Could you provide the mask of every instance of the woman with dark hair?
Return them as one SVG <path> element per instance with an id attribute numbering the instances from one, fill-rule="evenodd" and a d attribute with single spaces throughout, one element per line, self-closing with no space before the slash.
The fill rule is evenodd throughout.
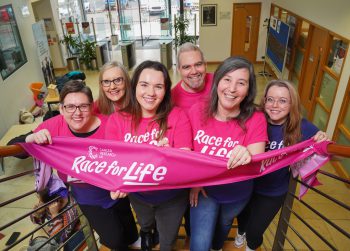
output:
<path id="1" fill-rule="evenodd" d="M 189 116 L 192 126 L 194 151 L 200 152 L 207 155 L 228 158 L 227 167 L 229 169 L 250 163 L 252 154 L 263 153 L 267 139 L 266 120 L 263 113 L 257 111 L 253 102 L 256 94 L 256 84 L 253 66 L 249 61 L 240 57 L 229 57 L 218 68 L 214 74 L 214 78 L 209 101 L 193 105 L 189 112 Z M 191 237 L 190 250 L 195 251 L 207 251 L 211 249 L 221 250 L 230 230 L 234 217 L 238 215 L 248 202 L 252 192 L 253 186 L 252 180 L 240 182 L 199 188 L 192 188 L 190 195 L 191 213 Z"/>
<path id="2" fill-rule="evenodd" d="M 107 124 L 106 137 L 108 139 L 134 143 L 149 144 L 157 146 L 167 146 L 189 150 L 192 148 L 191 131 L 190 124 L 186 114 L 180 108 L 172 107 L 171 102 L 171 81 L 166 67 L 161 63 L 154 61 L 145 61 L 138 66 L 135 70 L 131 82 L 131 95 L 130 103 L 118 113 L 111 114 Z M 159 232 L 160 246 L 161 251 L 170 251 L 176 239 L 183 214 L 186 208 L 188 197 L 188 192 L 184 189 L 178 189 L 174 190 L 165 190 L 148 192 L 130 193 L 129 198 L 137 216 L 141 229 L 141 250 L 152 250 L 152 237 L 151 232 L 156 223 Z M 127 195 L 119 191 L 111 193 L 112 198 L 119 198 Z"/>
<path id="3" fill-rule="evenodd" d="M 99 75 L 99 95 L 97 100 L 94 104 L 93 111 L 97 114 L 102 114 L 109 115 L 122 108 L 126 106 L 128 102 L 130 94 L 130 79 L 127 71 L 124 66 L 120 63 L 116 61 L 108 62 L 101 67 Z"/>
<path id="4" fill-rule="evenodd" d="M 260 105 L 264 111 L 268 122 L 268 133 L 269 143 L 266 150 L 274 150 L 293 145 L 299 142 L 312 138 L 317 142 L 328 140 L 328 136 L 311 123 L 301 117 L 301 106 L 298 94 L 291 83 L 285 80 L 272 80 L 266 87 Z M 255 250 L 263 243 L 263 234 L 281 207 L 287 194 L 290 174 L 288 167 L 282 169 L 258 178 L 254 180 L 254 187 L 253 194 L 249 203 L 238 219 L 238 235 L 235 240 L 235 247 L 242 247 L 246 236 L 247 244 L 246 250 Z"/>
<path id="5" fill-rule="evenodd" d="M 60 177 L 64 181 L 71 182 L 72 193 L 78 204 L 91 225 L 96 231 L 100 237 L 100 241 L 102 245 L 110 249 L 123 250 L 128 250 L 128 245 L 134 243 L 138 238 L 137 228 L 131 210 L 128 198 L 116 200 L 111 200 L 109 191 L 85 183 L 79 182 L 74 178 L 61 174 Z M 107 117 L 100 115 L 97 116 L 93 114 L 92 109 L 93 98 L 90 88 L 86 86 L 84 82 L 75 80 L 66 83 L 60 94 L 60 106 L 59 104 L 60 115 L 56 116 L 41 123 L 34 131 L 34 132 L 26 137 L 25 141 L 40 144 L 52 144 L 52 137 L 59 136 L 90 138 L 104 138 Z"/>

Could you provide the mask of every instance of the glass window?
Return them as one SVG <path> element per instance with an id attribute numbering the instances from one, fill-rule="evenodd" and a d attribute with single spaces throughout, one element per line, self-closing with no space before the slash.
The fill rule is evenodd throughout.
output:
<path id="1" fill-rule="evenodd" d="M 350 111 L 349 106 L 348 104 L 347 110 L 345 114 L 344 118 L 342 122 L 342 123 L 350 132 Z"/>
<path id="2" fill-rule="evenodd" d="M 326 131 L 326 127 L 329 117 L 328 113 L 324 111 L 322 107 L 318 104 L 316 104 L 316 105 L 313 122 L 320 130 Z"/>
<path id="3" fill-rule="evenodd" d="M 278 17 L 279 17 L 279 8 L 275 6 L 274 9 L 273 16 Z"/>
<path id="4" fill-rule="evenodd" d="M 350 140 L 341 132 L 339 132 L 339 136 L 337 142 L 337 143 L 342 145 L 346 145 L 350 146 Z M 340 161 L 342 165 L 350 175 L 350 158 L 342 158 Z"/>
<path id="5" fill-rule="evenodd" d="M 335 73 L 339 74 L 341 70 L 344 60 L 346 53 L 347 47 L 348 49 L 348 44 L 344 42 L 342 40 L 335 37 L 334 36 L 330 47 L 330 51 L 327 64 L 329 68 L 331 68 Z"/>
<path id="6" fill-rule="evenodd" d="M 296 90 L 298 90 L 299 82 L 299 80 L 296 74 L 294 72 L 292 75 L 291 81 L 292 79 L 292 83 L 294 84 Z"/>
<path id="7" fill-rule="evenodd" d="M 337 86 L 337 81 L 328 74 L 329 73 L 324 72 L 323 78 L 321 84 L 321 88 L 319 97 L 323 102 L 330 111 L 334 98 Z"/>
<path id="8" fill-rule="evenodd" d="M 23 65 L 27 62 L 27 60 L 19 32 L 12 5 L 6 5 L 1 7 L 0 8 L 0 63 L 0 69 L 2 78 L 5 79 Z"/>
<path id="9" fill-rule="evenodd" d="M 300 34 L 298 44 L 300 47 L 305 49 L 306 43 L 308 37 L 309 29 L 310 26 L 308 22 L 304 21 L 302 21 L 301 33 Z"/>
<path id="10" fill-rule="evenodd" d="M 287 18 L 288 12 L 284 10 L 282 10 L 281 17 L 281 21 L 285 22 L 286 23 L 287 22 Z"/>
<path id="11" fill-rule="evenodd" d="M 294 67 L 294 71 L 298 74 L 296 75 L 300 76 L 301 70 L 302 67 L 304 54 L 303 53 L 300 49 L 297 48 L 295 58 Z"/>

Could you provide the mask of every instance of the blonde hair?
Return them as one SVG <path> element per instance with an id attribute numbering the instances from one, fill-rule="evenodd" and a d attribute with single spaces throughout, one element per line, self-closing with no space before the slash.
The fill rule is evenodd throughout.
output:
<path id="1" fill-rule="evenodd" d="M 124 76 L 125 92 L 124 97 L 122 97 L 122 105 L 120 108 L 124 107 L 129 103 L 130 99 L 130 78 L 126 69 L 123 64 L 120 63 L 116 61 L 110 61 L 112 62 L 108 62 L 101 67 L 99 75 L 99 94 L 97 102 L 97 104 L 101 114 L 109 115 L 115 112 L 115 106 L 114 102 L 107 97 L 103 89 L 101 82 L 103 79 L 103 74 L 108 70 L 114 68 L 119 68 L 122 72 Z"/>
<path id="2" fill-rule="evenodd" d="M 301 122 L 302 118 L 301 113 L 301 107 L 300 100 L 299 96 L 292 83 L 286 80 L 276 79 L 278 80 L 273 80 L 269 82 L 265 88 L 264 92 L 264 96 L 263 96 L 260 104 L 263 109 L 265 105 L 265 100 L 269 89 L 274 86 L 283 87 L 287 89 L 290 95 L 291 100 L 290 101 L 290 111 L 284 124 L 283 133 L 283 138 L 284 146 L 289 146 L 298 143 L 301 139 Z M 268 119 L 266 112 L 265 113 Z"/>

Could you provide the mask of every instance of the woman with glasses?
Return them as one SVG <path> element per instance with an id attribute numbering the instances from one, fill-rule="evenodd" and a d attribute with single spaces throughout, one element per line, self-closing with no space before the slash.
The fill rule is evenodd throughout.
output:
<path id="1" fill-rule="evenodd" d="M 230 169 L 250 163 L 252 155 L 264 152 L 267 139 L 266 120 L 263 113 L 256 110 L 254 103 L 256 92 L 256 83 L 253 66 L 248 60 L 240 57 L 229 57 L 219 66 L 215 72 L 209 100 L 205 102 L 194 104 L 188 113 L 192 125 L 194 150 L 210 156 L 221 157 L 227 159 L 227 168 Z M 231 228 L 234 217 L 239 214 L 249 201 L 253 188 L 252 180 L 192 189 L 190 194 L 191 214 L 191 236 L 190 247 L 191 251 L 221 250 Z"/>
<path id="2" fill-rule="evenodd" d="M 119 112 L 111 115 L 107 123 L 106 138 L 109 139 L 133 143 L 149 144 L 156 146 L 166 146 L 189 150 L 192 148 L 192 137 L 190 124 L 186 114 L 180 108 L 172 107 L 171 100 L 171 82 L 168 71 L 164 65 L 155 61 L 144 61 L 135 70 L 131 82 L 131 99 L 129 105 Z M 129 198 L 138 218 L 138 222 L 141 227 L 141 249 L 145 251 L 152 250 L 152 231 L 156 225 L 159 232 L 160 246 L 160 250 L 165 251 L 170 251 L 176 239 L 181 221 L 188 202 L 188 194 L 186 189 L 177 189 L 134 193 L 130 193 Z M 110 193 L 112 197 L 116 199 L 127 195 L 119 191 Z"/>
<path id="3" fill-rule="evenodd" d="M 60 178 L 64 181 L 71 183 L 72 193 L 90 224 L 96 231 L 100 237 L 100 241 L 103 246 L 102 250 L 114 249 L 118 250 L 128 250 L 128 245 L 134 243 L 139 237 L 128 199 L 111 200 L 109 191 L 84 183 L 80 182 L 73 178 L 65 175 L 60 174 Z M 56 116 L 45 121 L 36 128 L 33 133 L 27 136 L 25 141 L 40 144 L 52 144 L 52 137 L 59 136 L 90 138 L 104 138 L 107 117 L 102 115 L 97 116 L 93 114 L 92 109 L 93 99 L 91 90 L 81 81 L 74 80 L 65 84 L 60 94 L 60 106 L 59 104 L 60 115 Z"/>
<path id="4" fill-rule="evenodd" d="M 117 111 L 121 108 L 126 106 L 127 98 L 130 94 L 130 79 L 127 71 L 124 66 L 120 63 L 115 61 L 111 61 L 103 65 L 100 70 L 99 77 L 99 95 L 97 100 L 94 104 L 93 109 L 94 113 L 98 114 L 102 114 L 109 115 Z"/>
<path id="5" fill-rule="evenodd" d="M 274 150 L 293 145 L 299 142 L 312 138 L 317 142 L 328 140 L 328 136 L 314 125 L 301 117 L 301 106 L 298 94 L 291 83 L 285 80 L 273 80 L 266 86 L 261 103 L 261 107 L 264 111 L 268 124 L 268 133 L 269 143 L 266 150 Z M 260 247 L 263 241 L 263 234 L 281 207 L 287 194 L 290 173 L 288 168 L 283 168 L 279 170 L 254 180 L 254 188 L 252 197 L 248 205 L 240 215 L 238 219 L 238 235 L 235 240 L 235 246 L 239 247 L 243 246 L 245 237 L 247 242 L 246 250 L 255 250 Z"/>

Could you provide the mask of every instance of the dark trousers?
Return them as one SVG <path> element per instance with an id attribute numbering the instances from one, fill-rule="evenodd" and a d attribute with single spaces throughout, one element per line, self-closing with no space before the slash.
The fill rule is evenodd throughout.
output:
<path id="1" fill-rule="evenodd" d="M 172 250 L 172 247 L 176 240 L 181 222 L 183 216 L 187 206 L 188 202 L 188 191 L 183 190 L 177 196 L 167 201 L 156 204 L 149 203 L 141 200 L 136 196 L 132 194 L 129 194 L 130 201 L 136 213 L 138 221 L 141 227 L 141 232 L 151 232 L 156 225 L 159 233 L 160 247 L 161 251 L 168 251 Z"/>
<path id="2" fill-rule="evenodd" d="M 286 194 L 279 196 L 265 196 L 257 193 L 253 193 L 249 203 L 244 209 L 237 217 L 238 223 L 238 230 L 239 234 L 246 233 L 247 245 L 250 249 L 256 249 L 262 245 L 263 241 L 263 235 L 265 231 L 283 204 Z"/>
<path id="3" fill-rule="evenodd" d="M 128 250 L 128 246 L 134 242 L 138 239 L 138 233 L 133 214 L 132 213 L 129 200 L 128 198 L 123 198 L 118 201 L 115 205 L 110 208 L 105 209 L 99 206 L 84 205 L 80 205 L 81 210 L 88 220 L 91 226 L 98 234 L 100 238 L 100 243 L 106 246 L 111 249 L 115 249 L 121 251 Z"/>

